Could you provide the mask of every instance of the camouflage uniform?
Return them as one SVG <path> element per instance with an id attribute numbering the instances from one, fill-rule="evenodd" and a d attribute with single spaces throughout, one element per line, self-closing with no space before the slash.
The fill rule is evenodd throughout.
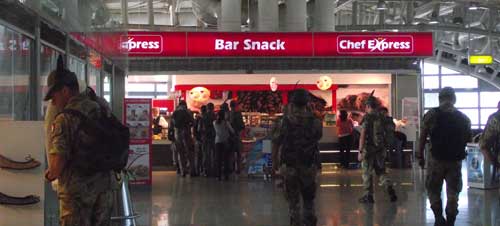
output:
<path id="1" fill-rule="evenodd" d="M 60 222 L 61 226 L 101 226 L 110 225 L 111 213 L 113 205 L 113 194 L 112 190 L 117 188 L 117 184 L 112 172 L 101 172 L 90 175 L 86 172 L 81 172 L 72 166 L 71 161 L 78 161 L 78 159 L 72 159 L 71 152 L 79 150 L 71 150 L 71 141 L 75 139 L 76 130 L 80 123 L 80 119 L 71 115 L 65 114 L 60 114 L 56 118 L 52 126 L 51 136 L 52 146 L 48 153 L 53 154 L 62 155 L 66 160 L 66 164 L 59 179 L 58 190 L 58 195 L 60 207 Z M 65 108 L 77 110 L 81 112 L 90 118 L 97 118 L 101 111 L 97 103 L 87 99 L 85 95 L 80 95 L 71 98 Z"/>
<path id="2" fill-rule="evenodd" d="M 461 170 L 462 166 L 462 160 L 454 161 L 443 161 L 435 159 L 430 154 L 429 156 L 427 174 L 425 183 L 429 198 L 432 210 L 439 215 L 442 215 L 442 206 L 441 193 L 444 179 L 446 181 L 447 195 L 447 201 L 446 212 L 447 216 L 456 216 L 458 213 L 458 198 L 463 186 Z M 430 133 L 433 129 L 437 119 L 437 112 L 435 109 L 431 109 L 424 115 L 423 122 L 422 131 L 426 131 Z M 441 111 L 453 111 L 457 110 L 450 104 L 439 106 Z M 467 128 L 470 128 L 470 121 L 468 118 L 464 118 L 467 122 Z M 470 130 L 468 135 L 470 137 Z M 428 146 L 431 147 L 432 143 Z"/>
<path id="3" fill-rule="evenodd" d="M 292 146 L 299 147 L 310 150 L 309 154 L 316 155 L 317 143 L 322 136 L 322 123 L 309 111 L 302 112 L 291 109 L 289 114 L 285 115 L 286 119 L 282 123 L 279 129 L 279 136 L 276 140 L 282 147 L 280 158 L 283 165 L 282 169 L 282 173 L 284 177 L 285 191 L 285 197 L 289 204 L 290 225 L 295 226 L 301 225 L 311 226 L 315 226 L 317 221 L 315 214 L 314 204 L 314 200 L 316 193 L 316 175 L 317 171 L 316 160 L 316 156 L 304 156 L 302 150 L 293 150 Z M 301 124 L 307 121 L 312 118 L 312 125 L 308 136 L 294 136 L 295 130 L 288 128 L 289 123 L 286 120 L 294 124 Z M 302 217 L 301 221 L 300 204 L 300 199 L 301 195 L 303 200 Z M 288 132 L 292 136 L 286 135 Z M 312 143 L 311 147 L 307 146 Z"/>
<path id="4" fill-rule="evenodd" d="M 386 118 L 380 112 L 374 111 L 373 112 L 367 113 L 364 117 L 361 125 L 366 131 L 365 144 L 366 142 L 365 148 L 362 153 L 364 153 L 362 163 L 361 162 L 362 172 L 363 185 L 365 192 L 365 196 L 368 195 L 372 196 L 374 192 L 373 185 L 373 172 L 378 176 L 380 186 L 385 186 L 386 190 L 392 189 L 392 183 L 386 173 L 385 165 L 386 151 L 386 147 L 376 147 L 373 142 L 370 136 L 373 129 L 373 122 L 379 117 Z"/>
<path id="5" fill-rule="evenodd" d="M 495 158 L 496 156 L 499 162 L 500 160 L 500 154 L 498 151 L 498 146 L 500 143 L 500 111 L 498 111 L 490 116 L 489 117 L 486 126 L 486 127 L 480 139 L 480 146 L 481 150 L 493 151 L 497 151 L 492 153 Z"/>
<path id="6" fill-rule="evenodd" d="M 175 148 L 178 155 L 178 165 L 180 169 L 182 177 L 188 174 L 194 175 L 194 169 L 193 140 L 191 134 L 191 129 L 193 122 L 192 113 L 188 110 L 182 107 L 175 111 L 172 116 L 172 121 L 175 128 Z M 184 125 L 175 125 L 180 123 L 181 120 L 187 120 L 181 123 Z"/>

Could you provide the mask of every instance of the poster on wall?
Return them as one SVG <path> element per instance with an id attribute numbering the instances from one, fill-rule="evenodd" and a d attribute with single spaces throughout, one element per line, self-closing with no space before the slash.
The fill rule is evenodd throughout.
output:
<path id="1" fill-rule="evenodd" d="M 379 85 L 375 84 L 376 85 L 340 85 L 337 91 L 336 97 L 337 105 L 337 110 L 346 110 L 351 116 L 352 120 L 358 123 L 361 123 L 362 117 L 365 113 L 365 109 L 364 104 L 370 95 L 370 93 L 375 89 L 374 95 L 381 104 L 389 109 L 389 113 L 391 108 L 390 103 L 390 89 L 388 84 L 383 84 Z"/>
<path id="2" fill-rule="evenodd" d="M 141 184 L 152 185 L 151 152 L 151 127 L 152 123 L 151 118 L 151 99 L 135 99 L 125 98 L 124 103 L 124 122 L 129 127 L 130 133 L 130 142 L 129 157 L 126 169 L 127 169 L 132 176 L 130 180 L 130 184 Z"/>

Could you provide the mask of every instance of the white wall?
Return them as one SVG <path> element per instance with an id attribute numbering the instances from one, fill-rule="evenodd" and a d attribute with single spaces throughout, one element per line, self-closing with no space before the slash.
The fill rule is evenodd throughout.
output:
<path id="1" fill-rule="evenodd" d="M 278 81 L 278 84 L 294 84 L 300 80 L 300 84 L 316 84 L 316 81 L 320 76 L 327 75 L 331 77 L 334 84 L 391 84 L 391 74 L 216 74 L 199 74 L 195 75 L 176 75 L 176 85 L 196 85 L 219 84 L 269 84 L 270 77 L 276 77 Z"/>

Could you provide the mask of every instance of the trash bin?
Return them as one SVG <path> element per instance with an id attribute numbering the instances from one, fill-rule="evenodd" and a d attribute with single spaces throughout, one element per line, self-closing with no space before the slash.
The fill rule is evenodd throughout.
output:
<path id="1" fill-rule="evenodd" d="M 477 143 L 469 143 L 466 148 L 467 152 L 467 171 L 468 185 L 470 188 L 489 189 L 495 189 L 500 187 L 500 172 L 490 162 L 486 160 L 481 152 Z"/>

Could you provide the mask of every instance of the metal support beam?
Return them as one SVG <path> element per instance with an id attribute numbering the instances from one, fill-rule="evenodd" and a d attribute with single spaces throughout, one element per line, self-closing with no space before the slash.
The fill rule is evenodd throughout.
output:
<path id="1" fill-rule="evenodd" d="M 127 0 L 121 0 L 121 8 L 122 24 L 124 25 L 128 25 L 128 5 Z"/>
<path id="2" fill-rule="evenodd" d="M 148 23 L 151 26 L 155 25 L 154 24 L 154 13 L 153 0 L 147 0 L 147 7 Z"/>

